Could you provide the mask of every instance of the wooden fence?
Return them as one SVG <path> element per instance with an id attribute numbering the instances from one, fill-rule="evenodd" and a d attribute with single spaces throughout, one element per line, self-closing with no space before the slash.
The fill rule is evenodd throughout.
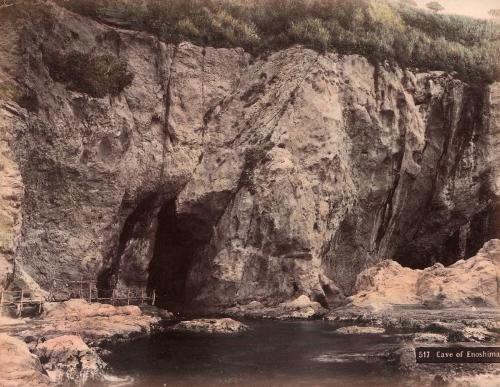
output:
<path id="1" fill-rule="evenodd" d="M 16 291 L 0 289 L 0 316 L 4 309 L 15 309 L 16 316 L 21 316 L 23 311 L 27 307 L 33 307 L 37 308 L 39 314 L 43 304 L 43 300 L 39 298 L 32 296 L 30 292 L 26 290 L 22 290 Z"/>
<path id="2" fill-rule="evenodd" d="M 79 280 L 53 280 L 49 292 L 48 301 L 62 301 L 73 298 L 85 299 L 90 303 L 94 302 L 107 303 L 114 305 L 126 304 L 128 305 L 137 303 L 141 305 L 148 303 L 154 305 L 156 301 L 156 291 L 152 290 L 149 294 L 145 287 L 125 288 L 118 288 L 111 290 L 106 290 L 98 289 L 95 281 L 82 278 Z"/>
<path id="3" fill-rule="evenodd" d="M 90 303 L 107 303 L 113 305 L 142 305 L 146 304 L 155 305 L 156 299 L 156 291 L 152 290 L 149 294 L 145 288 L 119 288 L 107 291 L 99 290 L 96 285 L 95 281 L 81 279 L 76 281 L 69 281 L 53 280 L 49 291 L 48 302 L 59 302 L 77 298 L 84 299 Z M 28 307 L 36 308 L 40 314 L 44 300 L 33 296 L 30 291 L 25 289 L 19 290 L 6 290 L 0 289 L 0 316 L 5 309 L 11 310 L 15 308 L 15 315 L 20 317 L 24 309 Z"/>

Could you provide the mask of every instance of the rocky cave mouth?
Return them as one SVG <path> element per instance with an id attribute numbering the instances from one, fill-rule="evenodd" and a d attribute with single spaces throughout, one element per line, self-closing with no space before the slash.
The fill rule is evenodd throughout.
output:
<path id="1" fill-rule="evenodd" d="M 155 240 L 153 255 L 149 267 L 148 288 L 156 291 L 157 306 L 176 312 L 183 310 L 189 302 L 186 292 L 188 274 L 196 254 L 205 247 L 205 241 L 198 239 L 189 226 L 190 223 L 178 216 L 176 208 L 176 198 L 166 201 L 159 212 L 157 219 L 158 223 Z"/>
<path id="2" fill-rule="evenodd" d="M 434 246 L 430 243 L 425 245 L 426 240 L 422 243 L 417 244 L 409 243 L 399 246 L 395 253 L 394 260 L 403 266 L 413 269 L 424 269 L 432 266 L 437 263 L 447 266 L 452 265 L 460 260 L 470 258 L 476 255 L 484 244 L 489 240 L 498 237 L 498 228 L 494 214 L 496 210 L 491 206 L 472 216 L 468 222 L 457 228 L 445 238 L 443 244 L 439 246 Z M 442 230 L 436 230 L 437 233 Z"/>

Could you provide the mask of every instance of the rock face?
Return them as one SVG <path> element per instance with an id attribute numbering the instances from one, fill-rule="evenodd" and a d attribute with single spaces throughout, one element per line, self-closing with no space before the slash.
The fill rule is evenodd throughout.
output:
<path id="1" fill-rule="evenodd" d="M 0 288 L 4 288 L 13 280 L 15 256 L 18 244 L 22 219 L 22 213 L 21 208 L 24 192 L 24 187 L 22 183 L 22 178 L 17 166 L 6 144 L 7 140 L 7 133 L 3 130 L 4 120 L 0 120 Z"/>
<path id="2" fill-rule="evenodd" d="M 362 272 L 358 277 L 356 284 L 357 293 L 350 298 L 350 303 L 354 306 L 384 309 L 395 305 L 422 305 L 433 308 L 456 308 L 473 306 L 494 308 L 500 306 L 500 297 L 498 283 L 498 273 L 500 269 L 500 240 L 496 239 L 486 243 L 476 256 L 467 260 L 461 260 L 446 268 L 439 264 L 423 270 L 414 270 L 404 267 L 393 261 L 383 261 L 373 267 Z"/>
<path id="3" fill-rule="evenodd" d="M 43 387 L 51 385 L 48 377 L 44 374 L 43 369 L 38 358 L 30 353 L 28 346 L 20 340 L 4 334 L 0 334 L 0 385 L 6 387 L 30 386 L 37 387 Z"/>
<path id="4" fill-rule="evenodd" d="M 36 320 L 0 319 L 0 326 L 12 334 L 21 338 L 26 342 L 0 333 L 0 386 L 4 387 L 62 385 L 82 385 L 88 382 L 105 382 L 107 364 L 98 356 L 107 344 L 149 335 L 157 328 L 160 319 L 143 314 L 137 306 L 116 307 L 111 305 L 89 304 L 85 300 L 74 299 L 63 303 L 44 303 L 44 313 Z"/>
<path id="5" fill-rule="evenodd" d="M 51 381 L 58 384 L 69 384 L 73 383 L 78 384 L 83 384 L 88 381 L 100 379 L 104 371 L 106 366 L 96 353 L 85 344 L 79 336 L 67 335 L 50 339 L 38 345 L 36 349 L 37 356 L 42 360 L 44 368 L 47 372 Z"/>
<path id="6" fill-rule="evenodd" d="M 200 47 L 187 43 L 172 46 L 144 33 L 113 28 L 51 5 L 20 20 L 4 11 L 0 25 L 0 165 L 0 285 L 6 283 L 15 263 L 46 290 L 55 278 L 65 280 L 78 279 L 85 272 L 103 287 L 147 285 L 156 289 L 160 302 L 167 306 L 224 307 L 256 301 L 264 303 L 282 303 L 303 294 L 325 305 L 353 292 L 357 274 L 384 258 L 421 268 L 439 262 L 446 264 L 474 255 L 485 241 L 497 235 L 499 176 L 500 85 L 485 87 L 469 85 L 441 72 L 411 72 L 387 63 L 374 66 L 362 57 L 321 54 L 298 46 L 257 59 L 239 49 Z M 51 64 L 53 56 L 66 57 L 76 52 L 85 55 L 110 55 L 124 60 L 134 80 L 123 91 L 98 98 L 86 94 L 64 81 Z"/>
<path id="7" fill-rule="evenodd" d="M 75 299 L 61 303 L 45 303 L 41 326 L 28 329 L 20 333 L 24 337 L 34 336 L 49 339 L 64 335 L 79 335 L 85 343 L 95 345 L 110 341 L 127 339 L 149 335 L 158 322 L 159 318 L 143 314 L 137 306 L 131 306 L 115 307 L 111 305 L 95 304 L 89 304 L 83 300 Z"/>

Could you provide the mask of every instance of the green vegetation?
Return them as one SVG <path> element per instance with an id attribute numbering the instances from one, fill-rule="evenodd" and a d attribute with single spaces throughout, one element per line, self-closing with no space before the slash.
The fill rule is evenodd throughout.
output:
<path id="1" fill-rule="evenodd" d="M 433 1 L 426 4 L 427 8 L 434 12 L 439 12 L 445 9 L 440 3 L 436 1 Z"/>
<path id="2" fill-rule="evenodd" d="M 385 60 L 395 61 L 404 67 L 416 67 L 426 70 L 456 71 L 460 77 L 467 80 L 492 82 L 500 79 L 500 25 L 495 22 L 420 10 L 397 2 L 381 0 L 147 0 L 143 2 L 119 0 L 60 0 L 61 4 L 74 11 L 106 21 L 153 33 L 166 42 L 176 43 L 187 40 L 196 44 L 220 47 L 242 47 L 255 54 L 285 48 L 298 43 L 320 51 L 335 51 L 341 54 L 359 53 L 374 62 Z"/>
<path id="3" fill-rule="evenodd" d="M 48 65 L 51 77 L 58 81 L 66 83 L 70 89 L 86 93 L 94 97 L 102 98 L 108 94 L 117 95 L 133 81 L 133 74 L 127 71 L 127 63 L 122 59 L 117 58 L 111 55 L 93 55 L 76 51 L 72 51 L 66 54 L 50 53 L 44 56 L 44 60 Z"/>
<path id="4" fill-rule="evenodd" d="M 500 18 L 500 9 L 492 9 L 490 10 L 489 10 L 488 14 L 495 19 L 499 20 Z"/>

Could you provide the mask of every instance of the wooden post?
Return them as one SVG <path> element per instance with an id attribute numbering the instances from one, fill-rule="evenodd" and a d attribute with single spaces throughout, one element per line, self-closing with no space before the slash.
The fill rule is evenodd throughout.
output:
<path id="1" fill-rule="evenodd" d="M 22 288 L 21 293 L 20 308 L 20 316 L 22 315 L 23 307 L 24 295 L 24 291 Z"/>
<path id="2" fill-rule="evenodd" d="M 90 280 L 89 283 L 89 303 L 92 303 L 92 284 Z"/>
<path id="3" fill-rule="evenodd" d="M 83 296 L 83 276 L 81 276 L 80 283 L 80 291 L 79 298 L 81 299 L 85 298 Z"/>
<path id="4" fill-rule="evenodd" d="M 144 301 L 144 290 L 145 289 L 141 288 L 141 302 L 140 304 L 142 305 Z"/>
<path id="5" fill-rule="evenodd" d="M 156 297 L 156 293 L 155 289 L 153 289 L 152 296 L 152 304 L 150 305 L 154 306 L 155 304 Z"/>
<path id="6" fill-rule="evenodd" d="M 4 295 L 4 291 L 2 288 L 0 295 L 0 316 L 2 315 L 3 309 Z"/>
<path id="7" fill-rule="evenodd" d="M 114 307 L 115 290 L 114 288 L 112 291 L 111 299 L 111 303 Z"/>
<path id="8" fill-rule="evenodd" d="M 130 305 L 130 290 L 128 287 L 127 292 L 127 305 Z"/>

